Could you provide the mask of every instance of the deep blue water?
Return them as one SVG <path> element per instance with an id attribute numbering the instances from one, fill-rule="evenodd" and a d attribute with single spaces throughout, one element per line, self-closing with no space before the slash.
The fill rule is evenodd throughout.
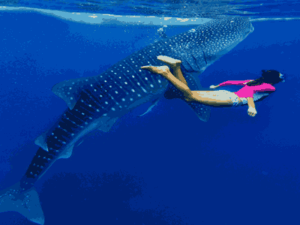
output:
<path id="1" fill-rule="evenodd" d="M 133 225 L 164 224 L 243 225 L 285 224 L 292 225 L 300 224 L 299 165 L 299 97 L 299 80 L 298 76 L 300 40 L 300 21 L 269 21 L 253 23 L 255 31 L 229 53 L 210 66 L 199 78 L 204 88 L 228 80 L 259 78 L 261 69 L 277 69 L 287 76 L 286 82 L 275 85 L 277 91 L 256 105 L 258 113 L 254 118 L 247 116 L 247 108 L 212 108 L 211 118 L 207 123 L 200 121 L 185 103 L 179 100 L 161 100 L 151 112 L 142 117 L 136 117 L 147 109 L 147 104 L 136 109 L 119 120 L 108 133 L 96 132 L 88 136 L 82 144 L 75 148 L 71 158 L 58 160 L 36 184 L 47 224 L 124 224 Z M 0 126 L 0 189 L 10 186 L 22 177 L 38 148 L 34 143 L 34 139 L 51 126 L 66 108 L 65 103 L 51 92 L 53 85 L 65 80 L 99 74 L 120 60 L 160 38 L 157 33 L 158 26 L 111 25 L 97 25 L 74 22 L 34 12 L 14 11 L 0 11 L 0 78 Z M 0 224 L 33 224 L 16 212 L 0 213 Z M 167 35 L 171 36 L 189 30 L 191 26 L 168 26 Z"/>

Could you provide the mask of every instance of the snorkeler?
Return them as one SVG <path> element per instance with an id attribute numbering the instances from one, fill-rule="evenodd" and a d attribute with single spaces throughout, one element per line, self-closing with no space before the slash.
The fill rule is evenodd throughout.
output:
<path id="1" fill-rule="evenodd" d="M 153 66 L 144 66 L 140 68 L 145 69 L 150 71 L 161 75 L 172 83 L 178 90 L 182 92 L 184 96 L 184 100 L 188 101 L 192 101 L 199 102 L 206 105 L 215 106 L 236 106 L 246 104 L 248 104 L 248 115 L 254 117 L 257 113 L 254 102 L 253 94 L 257 92 L 275 91 L 274 84 L 284 81 L 283 74 L 275 70 L 267 70 L 269 71 L 262 70 L 262 76 L 259 78 L 254 80 L 234 81 L 227 81 L 222 83 L 218 85 L 211 85 L 210 88 L 213 89 L 217 88 L 221 86 L 232 85 L 240 85 L 245 86 L 236 92 L 232 92 L 224 90 L 212 91 L 191 91 L 183 75 L 180 67 L 181 61 L 176 59 L 171 58 L 166 56 L 158 56 L 157 59 L 167 64 L 168 66 L 161 66 L 157 67 Z M 168 65 L 173 71 L 174 75 L 170 72 Z"/>

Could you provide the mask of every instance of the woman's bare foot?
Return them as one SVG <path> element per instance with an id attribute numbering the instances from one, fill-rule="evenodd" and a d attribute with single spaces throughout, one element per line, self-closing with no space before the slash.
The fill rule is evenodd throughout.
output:
<path id="1" fill-rule="evenodd" d="M 171 67 L 173 69 L 177 67 L 180 67 L 181 61 L 181 60 L 174 59 L 170 57 L 161 55 L 157 57 L 157 59 L 165 63 Z"/>
<path id="2" fill-rule="evenodd" d="M 157 67 L 153 66 L 145 66 L 141 67 L 141 69 L 145 69 L 151 71 L 151 72 L 159 74 L 164 76 L 170 73 L 169 67 L 167 66 L 161 66 Z"/>

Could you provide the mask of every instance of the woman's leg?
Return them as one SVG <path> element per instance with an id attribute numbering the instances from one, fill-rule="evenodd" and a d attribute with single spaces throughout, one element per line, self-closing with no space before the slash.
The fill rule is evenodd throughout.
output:
<path id="1" fill-rule="evenodd" d="M 181 63 L 181 60 L 174 59 L 170 57 L 160 55 L 160 56 L 157 57 L 157 59 L 167 64 L 173 71 L 174 76 L 178 79 L 184 83 L 188 86 L 186 80 L 183 75 L 180 67 Z"/>
<path id="2" fill-rule="evenodd" d="M 232 99 L 229 97 L 233 98 L 237 96 L 232 96 L 234 93 L 221 91 L 222 92 L 216 91 L 190 91 L 192 92 L 193 100 L 195 100 L 202 103 L 207 105 L 220 106 L 225 106 L 232 105 L 233 103 Z M 157 57 L 157 59 L 167 64 L 173 71 L 174 76 L 184 83 L 188 86 L 188 85 L 182 73 L 180 66 L 181 62 L 180 60 L 171 58 L 172 57 L 164 56 L 161 55 Z"/>
<path id="3" fill-rule="evenodd" d="M 191 91 L 188 86 L 184 78 L 184 82 L 178 79 L 172 74 L 167 66 L 162 66 L 158 67 L 152 66 L 143 66 L 142 69 L 146 69 L 154 73 L 160 74 L 161 75 L 167 79 L 180 91 L 184 94 L 184 99 L 187 101 L 193 101 L 212 106 L 228 106 L 233 105 L 233 101 L 229 98 L 234 96 L 236 94 L 234 94 L 230 92 L 226 93 L 227 92 L 217 91 Z M 180 72 L 182 77 L 183 77 L 181 71 Z M 228 93 L 231 93 L 231 94 L 228 95 Z"/>
<path id="4" fill-rule="evenodd" d="M 180 91 L 184 94 L 186 100 L 190 98 L 192 94 L 192 93 L 188 86 L 184 83 L 175 77 L 170 71 L 168 66 L 161 66 L 157 67 L 153 66 L 144 66 L 140 68 L 143 69 L 145 69 L 157 74 L 159 74 L 161 75 L 168 80 Z"/>
<path id="5" fill-rule="evenodd" d="M 201 103 L 206 105 L 215 106 L 229 106 L 238 105 L 240 101 L 237 95 L 232 92 L 221 90 L 217 91 L 192 91 L 193 100 Z"/>

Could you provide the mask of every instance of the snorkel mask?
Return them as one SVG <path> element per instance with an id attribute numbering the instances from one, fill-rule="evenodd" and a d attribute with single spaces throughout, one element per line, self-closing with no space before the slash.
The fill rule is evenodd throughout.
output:
<path id="1" fill-rule="evenodd" d="M 285 82 L 284 74 L 280 73 L 280 74 L 279 78 L 282 79 L 282 82 Z"/>

